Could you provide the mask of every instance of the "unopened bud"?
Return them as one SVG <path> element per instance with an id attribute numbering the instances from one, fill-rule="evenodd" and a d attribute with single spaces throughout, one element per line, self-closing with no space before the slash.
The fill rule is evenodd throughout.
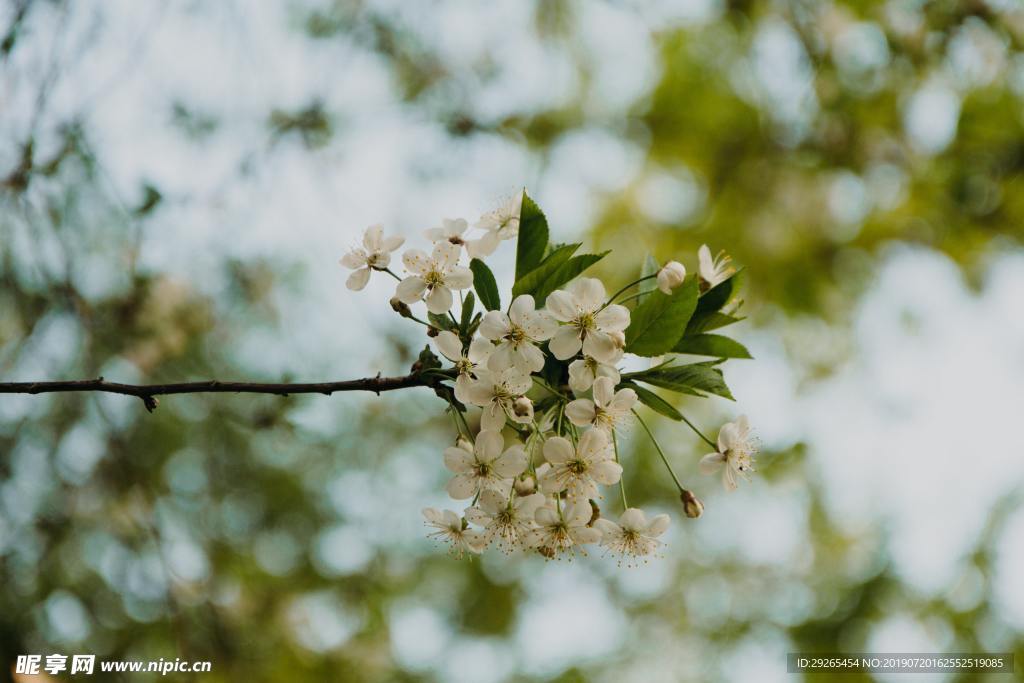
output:
<path id="1" fill-rule="evenodd" d="M 703 504 L 690 490 L 683 490 L 680 497 L 683 504 L 685 514 L 690 518 L 698 518 L 702 515 L 704 508 Z"/>
<path id="2" fill-rule="evenodd" d="M 672 291 L 679 286 L 685 281 L 686 271 L 685 267 L 677 261 L 669 261 L 657 273 L 656 280 L 658 288 L 666 295 L 671 295 Z"/>
<path id="3" fill-rule="evenodd" d="M 515 490 L 517 495 L 523 497 L 528 496 L 536 492 L 536 483 L 534 477 L 528 473 L 524 473 L 517 478 L 514 483 Z"/>
<path id="4" fill-rule="evenodd" d="M 525 396 L 521 396 L 513 402 L 513 413 L 518 417 L 529 417 L 533 415 L 533 404 L 531 400 Z"/>
<path id="5" fill-rule="evenodd" d="M 427 336 L 433 338 L 437 337 L 440 332 L 436 327 L 430 326 L 427 330 Z"/>
<path id="6" fill-rule="evenodd" d="M 392 297 L 389 302 L 393 310 L 403 317 L 408 318 L 412 316 L 411 310 L 408 305 L 401 301 L 396 297 Z"/>
<path id="7" fill-rule="evenodd" d="M 455 447 L 456 447 L 471 453 L 473 450 L 473 445 L 464 437 L 460 435 L 456 440 Z"/>

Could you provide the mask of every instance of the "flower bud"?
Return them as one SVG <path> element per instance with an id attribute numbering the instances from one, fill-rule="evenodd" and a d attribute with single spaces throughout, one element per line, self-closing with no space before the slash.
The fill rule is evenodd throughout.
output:
<path id="1" fill-rule="evenodd" d="M 401 301 L 396 297 L 392 297 L 389 302 L 393 310 L 403 317 L 408 318 L 412 316 L 411 310 L 408 305 Z"/>
<path id="2" fill-rule="evenodd" d="M 528 496 L 536 492 L 536 483 L 534 477 L 528 473 L 524 473 L 517 478 L 514 483 L 515 490 L 517 495 L 523 497 Z"/>
<path id="3" fill-rule="evenodd" d="M 473 446 L 468 439 L 460 435 L 456 440 L 455 447 L 456 447 L 471 453 L 473 452 Z"/>
<path id="4" fill-rule="evenodd" d="M 686 274 L 686 269 L 682 264 L 676 261 L 668 261 L 657 273 L 656 280 L 658 288 L 666 295 L 671 295 L 672 291 L 684 282 Z"/>
<path id="5" fill-rule="evenodd" d="M 623 331 L 612 331 L 607 334 L 617 349 L 621 350 L 625 348 L 626 342 L 625 335 Z"/>
<path id="6" fill-rule="evenodd" d="M 438 336 L 441 331 L 431 325 L 427 330 L 427 336 L 433 338 Z"/>
<path id="7" fill-rule="evenodd" d="M 525 396 L 521 396 L 513 402 L 513 412 L 515 416 L 523 418 L 533 416 L 533 405 L 531 400 Z"/>
<path id="8" fill-rule="evenodd" d="M 704 507 L 702 502 L 689 490 L 683 490 L 680 497 L 684 508 L 685 514 L 690 518 L 698 518 L 702 515 Z"/>

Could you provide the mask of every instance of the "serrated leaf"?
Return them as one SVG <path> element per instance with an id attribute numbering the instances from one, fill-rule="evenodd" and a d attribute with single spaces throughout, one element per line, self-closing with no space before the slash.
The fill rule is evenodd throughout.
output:
<path id="1" fill-rule="evenodd" d="M 475 306 L 475 298 L 474 293 L 471 291 L 466 294 L 462 303 L 461 314 L 460 329 L 465 337 L 467 333 L 472 320 L 472 316 Z"/>
<path id="2" fill-rule="evenodd" d="M 713 334 L 684 335 L 672 350 L 677 353 L 684 353 L 694 355 L 701 355 L 722 358 L 731 358 L 748 359 L 752 358 L 748 350 L 740 343 L 726 336 Z"/>
<path id="3" fill-rule="evenodd" d="M 473 258 L 469 264 L 474 276 L 474 288 L 481 302 L 487 310 L 497 310 L 501 308 L 500 299 L 496 282 L 493 273 L 485 263 L 479 259 Z"/>
<path id="4" fill-rule="evenodd" d="M 514 297 L 523 294 L 533 294 L 554 271 L 569 259 L 581 245 L 578 243 L 561 246 L 554 250 L 534 269 L 516 281 L 512 291 Z"/>
<path id="5" fill-rule="evenodd" d="M 682 393 L 698 396 L 702 396 L 707 393 L 718 395 L 730 400 L 734 400 L 726 384 L 721 370 L 715 366 L 722 361 L 703 362 L 626 374 L 623 379 L 644 383 Z"/>
<path id="6" fill-rule="evenodd" d="M 548 243 L 549 233 L 546 217 L 535 202 L 530 198 L 524 189 L 520 215 L 515 273 L 516 282 L 540 264 Z"/>
<path id="7" fill-rule="evenodd" d="M 696 277 L 690 277 L 669 296 L 660 291 L 652 291 L 631 313 L 631 322 L 625 333 L 626 337 L 626 351 L 641 356 L 657 356 L 669 352 L 682 336 L 697 304 L 698 286 Z"/>
<path id="8" fill-rule="evenodd" d="M 627 382 L 620 385 L 620 387 L 627 387 L 633 389 L 636 393 L 639 401 L 656 412 L 664 416 L 677 421 L 682 421 L 682 415 L 675 408 L 659 395 L 632 382 Z"/>
<path id="9" fill-rule="evenodd" d="M 543 300 L 552 292 L 569 282 L 606 256 L 610 252 L 606 251 L 599 254 L 585 254 L 574 256 L 563 263 L 535 290 L 534 295 L 538 302 Z"/>

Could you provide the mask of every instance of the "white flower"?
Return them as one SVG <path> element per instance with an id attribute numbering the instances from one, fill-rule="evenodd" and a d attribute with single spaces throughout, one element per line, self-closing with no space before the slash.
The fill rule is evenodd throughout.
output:
<path id="1" fill-rule="evenodd" d="M 506 416 L 510 417 L 516 422 L 528 424 L 533 421 L 532 402 L 525 414 L 518 414 L 516 408 L 527 408 L 527 406 L 515 406 L 516 400 L 529 390 L 532 383 L 531 378 L 513 367 L 497 372 L 479 369 L 475 372 L 477 379 L 470 382 L 465 394 L 469 403 L 482 407 L 481 425 L 484 430 L 499 431 L 504 425 Z"/>
<path id="2" fill-rule="evenodd" d="M 396 296 L 401 302 L 408 304 L 416 303 L 426 294 L 426 304 L 429 311 L 436 314 L 446 314 L 451 307 L 453 298 L 451 291 L 465 289 L 473 285 L 473 275 L 471 270 L 457 265 L 460 252 L 459 247 L 449 242 L 436 243 L 429 258 L 423 251 L 416 249 L 407 250 L 403 255 L 403 262 L 407 270 L 413 274 L 400 282 L 397 287 Z"/>
<path id="3" fill-rule="evenodd" d="M 735 273 L 735 269 L 731 266 L 731 258 L 724 251 L 720 251 L 713 260 L 710 250 L 707 245 L 703 245 L 698 249 L 699 270 L 699 274 L 702 280 L 706 281 L 708 288 L 713 287 L 725 280 Z"/>
<path id="4" fill-rule="evenodd" d="M 513 300 L 508 313 L 496 310 L 487 312 L 480 321 L 479 332 L 483 337 L 497 343 L 497 347 L 487 363 L 490 370 L 497 371 L 507 367 L 515 367 L 525 374 L 541 370 L 544 365 L 544 354 L 535 344 L 550 339 L 558 329 L 558 323 L 545 311 L 536 311 L 533 297 L 529 295 L 520 295 Z"/>
<path id="5" fill-rule="evenodd" d="M 585 432 L 580 439 L 578 447 L 574 448 L 570 441 L 562 437 L 551 437 L 544 443 L 543 454 L 551 468 L 538 478 L 540 490 L 546 493 L 556 493 L 566 490 L 570 499 L 580 501 L 598 497 L 597 484 L 610 485 L 617 483 L 621 477 L 622 467 L 614 461 L 610 442 L 606 433 L 601 430 L 593 429 Z"/>
<path id="6" fill-rule="evenodd" d="M 613 385 L 617 385 L 621 379 L 620 372 L 614 365 L 602 363 L 591 357 L 585 356 L 584 358 L 575 360 L 569 365 L 568 371 L 570 388 L 577 394 L 590 390 L 596 378 L 605 377 L 611 379 Z"/>
<path id="7" fill-rule="evenodd" d="M 470 344 L 468 351 L 464 352 L 462 341 L 455 333 L 446 330 L 440 332 L 435 339 L 439 352 L 453 362 L 458 373 L 456 380 L 454 393 L 457 399 L 462 402 L 470 402 L 468 398 L 468 389 L 478 367 L 482 367 L 495 347 L 489 341 L 479 338 L 474 338 Z"/>
<path id="8" fill-rule="evenodd" d="M 494 251 L 500 241 L 514 238 L 518 235 L 523 192 L 520 192 L 506 200 L 497 208 L 483 215 L 475 226 L 486 231 L 482 237 L 468 243 L 467 250 L 472 257 L 479 258 L 489 255 Z"/>
<path id="9" fill-rule="evenodd" d="M 466 220 L 461 218 L 455 219 L 444 218 L 441 226 L 428 229 L 424 232 L 424 236 L 433 243 L 444 242 L 448 242 L 458 247 L 468 246 L 466 241 L 463 235 L 468 228 L 468 224 Z"/>
<path id="10" fill-rule="evenodd" d="M 598 429 L 609 431 L 621 426 L 629 420 L 630 412 L 638 399 L 636 392 L 628 387 L 615 392 L 615 385 L 609 377 L 602 377 L 595 380 L 593 386 L 593 400 L 584 398 L 571 401 L 566 407 L 565 414 L 574 425 L 581 426 L 592 426 Z"/>
<path id="11" fill-rule="evenodd" d="M 601 545 L 618 554 L 628 562 L 636 558 L 653 554 L 662 543 L 657 538 L 667 530 L 670 521 L 668 515 L 662 514 L 657 515 L 648 522 L 642 510 L 635 508 L 628 508 L 622 515 L 617 523 L 604 518 L 598 519 L 593 525 L 602 532 Z"/>
<path id="12" fill-rule="evenodd" d="M 363 247 L 354 247 L 340 259 L 340 263 L 345 267 L 353 270 L 346 281 L 347 288 L 356 291 L 362 290 L 366 285 L 369 279 L 371 270 L 384 270 L 390 265 L 391 252 L 399 248 L 404 242 L 404 238 L 395 236 L 384 238 L 382 225 L 372 225 L 365 230 L 362 241 Z"/>
<path id="13" fill-rule="evenodd" d="M 557 359 L 565 360 L 574 356 L 582 349 L 585 356 L 590 356 L 604 363 L 614 363 L 620 350 L 616 333 L 624 331 L 628 327 L 630 320 L 629 308 L 616 304 L 604 306 L 606 294 L 603 284 L 595 278 L 580 278 L 569 285 L 566 290 L 556 290 L 547 297 L 545 307 L 558 321 L 568 324 L 561 327 L 551 339 L 550 350 Z"/>
<path id="14" fill-rule="evenodd" d="M 753 465 L 757 449 L 756 444 L 750 435 L 749 424 L 746 415 L 741 415 L 735 423 L 726 423 L 720 430 L 717 441 L 718 451 L 704 456 L 699 463 L 702 473 L 711 474 L 722 468 L 723 472 L 722 482 L 724 487 L 728 492 L 737 489 L 737 474 L 749 480 L 749 472 L 755 471 Z"/>
<path id="15" fill-rule="evenodd" d="M 686 274 L 685 266 L 676 261 L 668 261 L 657 273 L 656 280 L 658 289 L 667 295 L 671 295 L 673 289 L 683 284 Z"/>
<path id="16" fill-rule="evenodd" d="M 428 537 L 433 537 L 450 544 L 450 552 L 460 558 L 467 551 L 474 553 L 480 553 L 486 545 L 483 532 L 464 528 L 462 519 L 454 512 L 450 510 L 439 510 L 435 508 L 424 508 L 422 512 L 427 526 L 438 530 L 428 534 Z"/>
<path id="17" fill-rule="evenodd" d="M 535 520 L 538 527 L 528 532 L 527 545 L 538 548 L 552 556 L 560 552 L 571 551 L 577 545 L 595 543 L 601 540 L 601 532 L 594 528 L 587 526 L 593 514 L 593 510 L 588 500 L 582 500 L 577 503 L 569 503 L 559 512 L 556 503 L 549 503 L 537 510 Z"/>
<path id="18" fill-rule="evenodd" d="M 488 544 L 496 540 L 499 546 L 507 552 L 525 544 L 527 538 L 534 525 L 534 518 L 536 511 L 546 500 L 543 494 L 535 493 L 510 500 L 508 496 L 489 489 L 481 494 L 477 505 L 466 510 L 466 518 L 474 524 L 484 527 L 484 538 Z"/>
<path id="19" fill-rule="evenodd" d="M 444 453 L 444 465 L 456 475 L 448 482 L 447 489 L 449 495 L 456 500 L 471 498 L 482 490 L 493 489 L 508 494 L 512 479 L 523 472 L 527 465 L 527 457 L 522 445 L 514 445 L 503 452 L 504 440 L 500 433 L 492 431 L 482 431 L 478 435 L 472 451 L 460 446 L 448 447 Z"/>

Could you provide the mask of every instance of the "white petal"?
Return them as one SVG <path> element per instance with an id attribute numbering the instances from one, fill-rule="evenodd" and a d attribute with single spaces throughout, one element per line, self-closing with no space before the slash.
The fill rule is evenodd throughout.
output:
<path id="1" fill-rule="evenodd" d="M 497 341 L 509 333 L 510 329 L 510 323 L 509 316 L 501 311 L 489 311 L 482 318 L 478 329 L 481 335 L 485 338 L 492 341 Z"/>
<path id="2" fill-rule="evenodd" d="M 438 269 L 442 272 L 447 273 L 452 267 L 456 265 L 460 254 L 460 247 L 447 241 L 443 241 L 435 244 L 431 254 L 431 258 L 437 265 Z"/>
<path id="3" fill-rule="evenodd" d="M 564 322 L 568 322 L 576 318 L 578 311 L 575 299 L 571 294 L 563 290 L 557 290 L 548 295 L 545 302 L 545 307 L 549 313 L 559 321 Z"/>
<path id="4" fill-rule="evenodd" d="M 549 348 L 552 354 L 559 360 L 565 360 L 570 358 L 577 354 L 581 347 L 581 341 L 578 331 L 570 327 L 562 327 L 556 333 L 550 341 Z"/>
<path id="5" fill-rule="evenodd" d="M 439 333 L 435 339 L 438 349 L 445 357 L 454 362 L 460 361 L 463 357 L 462 350 L 462 342 L 457 335 L 450 331 L 446 330 Z"/>
<path id="6" fill-rule="evenodd" d="M 444 464 L 446 468 L 455 473 L 460 473 L 469 470 L 473 464 L 473 455 L 462 449 L 457 447 L 450 447 L 444 450 Z"/>
<path id="7" fill-rule="evenodd" d="M 453 266 L 449 272 L 445 275 L 445 285 L 452 289 L 459 290 L 466 289 L 472 286 L 474 281 L 474 277 L 472 271 L 468 268 L 461 266 Z"/>
<path id="8" fill-rule="evenodd" d="M 522 473 L 526 468 L 528 463 L 528 458 L 522 446 L 513 446 L 508 449 L 493 463 L 494 471 L 500 476 L 504 478 L 510 478 L 515 477 Z"/>
<path id="9" fill-rule="evenodd" d="M 724 453 L 731 449 L 738 442 L 737 427 L 735 423 L 727 423 L 720 429 L 717 441 L 720 452 Z"/>
<path id="10" fill-rule="evenodd" d="M 598 327 L 607 332 L 622 331 L 629 327 L 630 321 L 630 314 L 629 309 L 624 306 L 616 304 L 611 304 L 595 316 L 595 321 Z"/>
<path id="11" fill-rule="evenodd" d="M 714 268 L 713 261 L 709 247 L 706 244 L 701 246 L 698 250 L 699 271 L 702 278 L 709 281 L 714 278 Z"/>
<path id="12" fill-rule="evenodd" d="M 519 326 L 524 326 L 535 309 L 535 302 L 531 295 L 525 294 L 516 297 L 512 302 L 509 308 L 509 318 Z"/>
<path id="13" fill-rule="evenodd" d="M 582 310 L 590 312 L 596 311 L 605 304 L 606 292 L 604 286 L 601 281 L 595 278 L 581 278 L 570 284 L 569 291 L 575 295 L 577 304 Z"/>
<path id="14" fill-rule="evenodd" d="M 369 268 L 360 268 L 360 269 L 353 271 L 346 280 L 346 287 L 351 290 L 356 291 L 362 290 L 366 285 L 370 277 L 371 271 Z"/>
<path id="15" fill-rule="evenodd" d="M 470 345 L 468 355 L 469 360 L 475 364 L 479 364 L 486 360 L 494 350 L 494 346 L 487 340 L 479 338 L 474 338 Z"/>
<path id="16" fill-rule="evenodd" d="M 421 250 L 413 248 L 405 251 L 402 256 L 402 260 L 405 267 L 409 272 L 422 276 L 427 274 L 430 270 L 430 260 L 426 253 Z"/>
<path id="17" fill-rule="evenodd" d="M 474 452 L 477 461 L 484 463 L 490 463 L 499 457 L 504 446 L 504 439 L 499 431 L 491 430 L 486 430 L 480 432 L 477 436 L 474 447 Z"/>
<path id="18" fill-rule="evenodd" d="M 723 482 L 723 486 L 727 492 L 731 492 L 736 490 L 738 486 L 733 469 L 727 465 L 723 470 L 722 480 Z"/>
<path id="19" fill-rule="evenodd" d="M 652 518 L 648 524 L 646 531 L 646 534 L 653 537 L 659 536 L 665 532 L 668 528 L 670 523 L 670 519 L 668 515 L 664 514 L 660 514 Z"/>
<path id="20" fill-rule="evenodd" d="M 349 269 L 356 269 L 367 265 L 367 253 L 362 249 L 356 248 L 346 253 L 340 260 L 341 265 Z"/>
<path id="21" fill-rule="evenodd" d="M 557 511 L 547 506 L 538 508 L 535 517 L 535 519 L 538 524 L 542 526 L 551 526 L 559 523 L 560 521 Z"/>
<path id="22" fill-rule="evenodd" d="M 383 226 L 379 224 L 369 226 L 365 231 L 363 238 L 363 244 L 369 253 L 381 250 L 382 246 Z"/>
<path id="23" fill-rule="evenodd" d="M 600 518 L 595 521 L 593 528 L 600 530 L 606 541 L 611 539 L 609 537 L 621 536 L 623 530 L 614 522 L 606 518 Z"/>
<path id="24" fill-rule="evenodd" d="M 582 527 L 575 531 L 575 541 L 580 544 L 591 544 L 600 542 L 602 538 L 602 535 L 600 531 L 591 527 Z"/>
<path id="25" fill-rule="evenodd" d="M 513 366 L 513 357 L 511 344 L 508 342 L 504 342 L 494 347 L 493 351 L 487 360 L 487 368 L 499 376 Z"/>
<path id="26" fill-rule="evenodd" d="M 426 288 L 426 284 L 424 280 L 417 276 L 412 276 L 402 280 L 398 285 L 396 289 L 396 296 L 402 303 L 411 304 L 418 302 Z"/>
<path id="27" fill-rule="evenodd" d="M 402 246 L 406 238 L 399 236 L 384 237 L 382 248 L 385 252 L 393 252 Z"/>
<path id="28" fill-rule="evenodd" d="M 594 380 L 593 389 L 594 403 L 599 406 L 604 407 L 608 406 L 611 402 L 615 394 L 614 390 L 614 386 L 609 378 L 601 377 Z"/>
<path id="29" fill-rule="evenodd" d="M 453 299 L 451 291 L 447 287 L 438 285 L 433 288 L 426 298 L 426 303 L 428 311 L 438 315 L 442 315 L 448 312 L 452 305 Z"/>
<path id="30" fill-rule="evenodd" d="M 436 508 L 429 507 L 422 509 L 422 516 L 429 522 L 435 524 L 443 524 L 444 515 L 442 511 Z"/>
<path id="31" fill-rule="evenodd" d="M 575 454 L 575 450 L 572 444 L 566 439 L 562 437 L 552 437 L 545 442 L 543 448 L 543 455 L 548 462 L 554 465 L 563 463 L 573 458 Z"/>
<path id="32" fill-rule="evenodd" d="M 585 426 L 591 424 L 596 416 L 596 411 L 594 402 L 589 399 L 577 399 L 568 403 L 565 409 L 565 414 L 572 423 L 578 426 Z"/>
<path id="33" fill-rule="evenodd" d="M 532 384 L 531 378 L 526 374 L 515 368 L 508 368 L 501 373 L 501 381 L 510 393 L 517 395 L 523 394 L 531 388 Z"/>
<path id="34" fill-rule="evenodd" d="M 593 510 L 588 501 L 581 501 L 580 503 L 567 505 L 563 511 L 563 516 L 566 522 L 570 526 L 579 526 L 586 525 L 593 515 Z"/>
<path id="35" fill-rule="evenodd" d="M 718 470 L 725 462 L 725 457 L 723 454 L 715 452 L 703 456 L 699 462 L 699 469 L 704 474 L 711 474 Z"/>
<path id="36" fill-rule="evenodd" d="M 506 417 L 504 411 L 501 406 L 496 403 L 491 403 L 482 411 L 481 418 L 481 426 L 483 430 L 495 432 L 499 431 L 504 427 Z"/>
<path id="37" fill-rule="evenodd" d="M 447 492 L 453 499 L 462 500 L 471 498 L 477 493 L 477 482 L 476 478 L 465 473 L 461 473 L 454 476 L 448 483 L 446 487 Z"/>
<path id="38" fill-rule="evenodd" d="M 545 311 L 538 311 L 529 316 L 529 321 L 523 326 L 530 338 L 539 341 L 544 341 L 550 339 L 557 331 L 559 327 L 558 323 L 553 316 Z"/>
<path id="39" fill-rule="evenodd" d="M 488 489 L 483 491 L 478 502 L 478 506 L 490 515 L 495 515 L 506 507 L 507 502 L 507 498 L 496 491 Z"/>
<path id="40" fill-rule="evenodd" d="M 585 360 L 581 359 L 577 359 L 570 364 L 568 369 L 569 379 L 569 385 L 575 394 L 579 394 L 590 389 L 593 384 L 595 377 L 593 371 Z"/>
<path id="41" fill-rule="evenodd" d="M 610 460 L 605 460 L 593 465 L 590 469 L 591 475 L 594 480 L 601 485 L 610 486 L 620 481 L 623 470 L 620 464 Z"/>
<path id="42" fill-rule="evenodd" d="M 455 383 L 454 393 L 457 400 L 463 403 L 467 403 L 476 405 L 473 400 L 471 400 L 470 388 L 472 385 L 472 381 L 468 374 L 460 374 Z"/>
<path id="43" fill-rule="evenodd" d="M 588 460 L 595 460 L 606 459 L 612 456 L 608 455 L 609 439 L 606 433 L 600 430 L 589 430 L 582 435 L 579 442 L 579 451 L 582 456 Z"/>
<path id="44" fill-rule="evenodd" d="M 609 336 L 609 335 L 601 331 L 595 331 L 591 330 L 585 337 L 582 344 L 584 355 L 590 356 L 603 363 L 607 363 L 614 362 L 618 354 L 618 348 Z"/>
<path id="45" fill-rule="evenodd" d="M 635 405 L 638 399 L 636 392 L 630 388 L 624 388 L 614 394 L 613 400 L 609 403 L 609 407 L 613 412 L 628 413 Z"/>
<path id="46" fill-rule="evenodd" d="M 641 509 L 635 508 L 628 508 L 620 517 L 619 523 L 623 529 L 634 531 L 641 531 L 646 529 L 647 525 L 647 521 L 645 515 Z"/>
<path id="47" fill-rule="evenodd" d="M 520 362 L 515 364 L 525 375 L 534 372 L 538 372 L 544 367 L 544 356 L 541 350 L 532 344 L 526 343 L 519 346 L 518 355 Z"/>
<path id="48" fill-rule="evenodd" d="M 494 252 L 500 242 L 500 238 L 493 232 L 488 232 L 481 237 L 475 240 L 471 240 L 467 242 L 467 251 L 471 258 L 481 259 L 490 255 Z"/>

